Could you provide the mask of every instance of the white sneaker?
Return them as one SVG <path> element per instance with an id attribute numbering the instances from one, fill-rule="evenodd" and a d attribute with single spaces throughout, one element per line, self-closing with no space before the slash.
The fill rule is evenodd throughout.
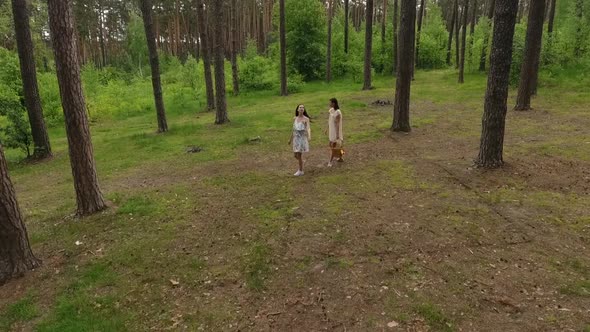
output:
<path id="1" fill-rule="evenodd" d="M 297 177 L 305 175 L 304 174 L 304 172 L 302 171 L 298 171 L 293 175 Z"/>
<path id="2" fill-rule="evenodd" d="M 333 166 L 332 162 L 329 162 L 327 165 L 327 167 L 332 167 Z"/>

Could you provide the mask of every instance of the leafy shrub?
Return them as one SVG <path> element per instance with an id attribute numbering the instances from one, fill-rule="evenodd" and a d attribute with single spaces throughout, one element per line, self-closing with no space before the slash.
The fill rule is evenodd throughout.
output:
<path id="1" fill-rule="evenodd" d="M 9 148 L 17 148 L 26 152 L 28 157 L 31 155 L 30 150 L 32 139 L 29 126 L 26 117 L 20 73 L 19 64 L 16 54 L 0 47 L 0 118 L 2 118 L 0 130 L 0 143 Z"/>
<path id="2" fill-rule="evenodd" d="M 326 19 L 325 10 L 320 1 L 314 0 L 287 0 L 285 8 L 286 13 L 286 17 L 287 45 L 288 68 L 303 75 L 304 79 L 309 80 L 321 78 L 323 73 L 325 62 L 325 56 L 326 34 L 325 26 Z"/>
<path id="3" fill-rule="evenodd" d="M 429 6 L 428 20 L 425 20 L 420 36 L 420 42 L 419 57 L 417 64 L 420 68 L 431 69 L 441 68 L 445 66 L 446 58 L 446 53 L 448 38 L 448 34 L 442 16 L 442 12 L 438 4 Z"/>

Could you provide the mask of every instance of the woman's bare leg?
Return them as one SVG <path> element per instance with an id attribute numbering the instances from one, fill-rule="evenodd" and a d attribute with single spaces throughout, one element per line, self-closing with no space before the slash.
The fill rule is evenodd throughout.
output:
<path id="1" fill-rule="evenodd" d="M 303 162 L 302 153 L 298 153 L 298 157 L 297 157 L 299 165 L 299 171 L 303 172 Z"/>

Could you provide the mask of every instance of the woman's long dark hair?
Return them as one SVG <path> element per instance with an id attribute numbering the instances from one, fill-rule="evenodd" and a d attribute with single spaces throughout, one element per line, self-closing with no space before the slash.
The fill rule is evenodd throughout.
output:
<path id="1" fill-rule="evenodd" d="M 331 98 L 330 101 L 334 106 L 334 110 L 339 110 L 340 108 L 338 102 L 339 101 L 335 98 Z"/>
<path id="2" fill-rule="evenodd" d="M 297 105 L 297 107 L 295 111 L 295 116 L 297 117 L 299 115 L 298 110 L 300 106 L 304 106 L 302 104 L 298 104 L 300 105 Z M 304 108 L 304 116 L 311 120 L 311 118 L 308 114 L 305 108 L 305 105 Z"/>

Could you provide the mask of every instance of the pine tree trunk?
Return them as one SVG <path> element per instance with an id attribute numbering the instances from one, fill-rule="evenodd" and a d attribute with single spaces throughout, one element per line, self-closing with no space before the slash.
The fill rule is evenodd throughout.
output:
<path id="1" fill-rule="evenodd" d="M 483 72 L 486 70 L 487 55 L 488 49 L 487 51 L 489 41 L 489 37 L 490 33 L 488 31 L 484 37 L 483 47 L 480 62 L 479 70 Z M 490 0 L 490 2 L 488 10 L 489 26 L 488 28 L 491 28 L 494 15 L 495 4 L 495 0 Z"/>
<path id="2" fill-rule="evenodd" d="M 386 36 L 387 8 L 387 4 L 388 0 L 382 0 L 383 2 L 383 10 L 382 15 L 383 15 L 381 23 L 381 46 L 383 54 L 385 51 Z"/>
<path id="3" fill-rule="evenodd" d="M 281 92 L 281 96 L 288 96 L 287 75 L 286 50 L 286 33 L 285 10 L 285 0 L 279 0 L 280 22 L 280 70 Z"/>
<path id="4" fill-rule="evenodd" d="M 449 66 L 451 65 L 452 49 L 452 45 L 454 32 L 456 28 L 457 22 L 457 17 L 458 13 L 457 12 L 458 0 L 454 0 L 453 10 L 450 28 L 449 33 L 447 48 L 447 57 L 446 61 Z"/>
<path id="5" fill-rule="evenodd" d="M 575 14 L 577 18 L 577 23 L 574 47 L 574 53 L 575 57 L 579 58 L 582 56 L 582 52 L 584 43 L 582 29 L 584 13 L 583 14 L 584 6 L 584 0 L 575 0 Z"/>
<path id="6" fill-rule="evenodd" d="M 520 23 L 522 19 L 524 12 L 524 5 L 526 0 L 514 0 L 519 2 L 518 15 L 517 22 Z"/>
<path id="7" fill-rule="evenodd" d="M 326 72 L 326 81 L 331 83 L 332 79 L 332 36 L 333 4 L 333 0 L 329 0 L 328 3 L 329 6 L 328 11 L 328 22 L 327 45 L 327 51 Z"/>
<path id="8" fill-rule="evenodd" d="M 168 130 L 164 104 L 162 91 L 158 53 L 155 36 L 153 25 L 152 8 L 152 0 L 141 0 L 141 9 L 149 54 L 151 69 L 153 91 L 157 116 L 158 128 L 158 133 L 167 132 Z"/>
<path id="9" fill-rule="evenodd" d="M 487 86 L 482 123 L 482 131 L 479 155 L 475 162 L 478 167 L 493 168 L 503 166 L 503 147 L 508 94 L 510 69 L 512 61 L 512 53 L 515 25 L 518 3 L 513 0 L 496 0 L 493 37 Z"/>
<path id="10" fill-rule="evenodd" d="M 48 0 L 49 19 L 60 93 L 64 115 L 69 146 L 69 153 L 72 170 L 77 201 L 77 214 L 82 216 L 91 214 L 105 209 L 106 205 L 99 186 L 96 170 L 85 100 L 82 87 L 75 28 L 74 23 L 74 17 L 70 1 L 62 0 Z"/>
<path id="11" fill-rule="evenodd" d="M 344 21 L 345 19 L 344 26 L 344 50 L 345 54 L 348 54 L 349 48 L 349 20 L 350 14 L 349 12 L 350 8 L 349 4 L 349 0 L 344 0 Z"/>
<path id="12" fill-rule="evenodd" d="M 398 14 L 399 10 L 398 1 L 400 0 L 394 0 L 393 7 L 393 46 L 393 75 L 397 77 L 398 63 Z"/>
<path id="13" fill-rule="evenodd" d="M 461 45 L 461 49 L 459 69 L 459 77 L 458 82 L 462 84 L 464 81 L 465 58 L 466 48 L 466 40 L 468 21 L 469 0 L 465 0 L 463 11 L 463 18 L 462 22 L 463 22 L 462 34 Z"/>
<path id="14" fill-rule="evenodd" d="M 237 14 L 238 16 L 237 8 L 237 4 L 236 0 L 232 0 L 231 7 L 231 38 L 232 42 L 231 49 L 232 47 L 231 54 L 232 75 L 233 85 L 233 95 L 235 96 L 239 95 L 239 75 L 237 57 L 238 52 L 237 47 L 237 40 L 238 36 L 237 31 Z"/>
<path id="15" fill-rule="evenodd" d="M 548 32 L 551 37 L 554 29 L 554 22 L 556 10 L 556 0 L 550 0 L 551 3 L 550 8 L 548 24 Z"/>
<path id="16" fill-rule="evenodd" d="M 477 0 L 472 0 L 474 1 L 473 5 L 473 9 L 472 13 L 470 29 L 471 43 L 473 46 L 473 36 L 475 31 L 475 27 L 477 16 Z"/>
<path id="17" fill-rule="evenodd" d="M 409 115 L 410 99 L 410 93 L 414 60 L 415 48 L 416 0 L 401 0 L 401 13 L 399 33 L 399 43 L 398 76 L 396 82 L 396 88 L 394 108 L 394 118 L 392 127 L 392 131 L 411 132 Z"/>
<path id="18" fill-rule="evenodd" d="M 531 97 L 536 85 L 536 79 L 538 76 L 538 72 L 542 42 L 543 26 L 544 22 L 545 0 L 531 0 L 528 21 L 526 42 L 525 44 L 524 57 L 521 69 L 517 100 L 515 110 L 522 111 L 530 110 Z"/>
<path id="19" fill-rule="evenodd" d="M 211 66 L 211 56 L 210 37 L 207 32 L 208 32 L 207 24 L 205 15 L 204 10 L 205 10 L 203 0 L 197 0 L 197 18 L 199 26 L 200 34 L 201 49 L 203 61 L 205 82 L 206 89 L 207 103 L 207 107 L 209 111 L 215 109 L 215 98 L 212 75 Z"/>
<path id="20" fill-rule="evenodd" d="M 368 90 L 372 89 L 372 49 L 373 27 L 373 0 L 366 0 L 366 21 L 365 44 L 364 72 L 364 81 L 363 90 Z"/>
<path id="21" fill-rule="evenodd" d="M 225 49 L 224 45 L 223 20 L 219 19 L 214 23 L 214 40 L 213 51 L 215 74 L 216 109 L 216 117 L 215 124 L 224 124 L 229 122 L 227 111 L 226 91 L 225 80 L 225 73 L 224 62 L 225 58 L 224 53 Z M 213 17 L 219 18 L 223 17 L 225 6 L 225 0 L 216 0 L 211 4 Z"/>
<path id="22" fill-rule="evenodd" d="M 454 4 L 456 4 L 456 9 L 457 13 L 455 31 L 455 65 L 456 69 L 459 69 L 460 57 L 460 37 L 461 19 L 460 10 L 459 12 L 460 7 L 458 1 Z"/>
<path id="23" fill-rule="evenodd" d="M 105 34 L 104 29 L 104 16 L 103 12 L 102 1 L 99 1 L 99 38 L 101 54 L 101 67 L 105 67 L 107 64 L 107 59 L 106 46 L 104 34 Z"/>
<path id="24" fill-rule="evenodd" d="M 41 262 L 34 256 L 30 247 L 28 236 L 16 198 L 15 190 L 9 177 L 7 164 L 4 155 L 2 147 L 0 145 L 0 286 L 4 285 L 8 280 L 22 276 L 26 272 L 32 270 L 40 266 Z"/>
<path id="25" fill-rule="evenodd" d="M 51 147 L 43 114 L 37 82 L 37 76 L 34 55 L 34 49 L 30 30 L 28 9 L 26 0 L 12 0 L 12 5 L 15 28 L 15 34 L 20 64 L 20 68 L 24 95 L 24 99 L 28 115 L 34 146 L 33 158 L 37 159 L 43 159 L 51 156 Z"/>
<path id="26" fill-rule="evenodd" d="M 420 61 L 419 57 L 420 45 L 420 40 L 422 27 L 422 23 L 425 9 L 425 0 L 421 0 L 420 8 L 417 20 L 417 24 L 416 43 L 416 51 L 415 58 L 416 66 L 419 67 L 420 65 L 419 61 Z"/>

